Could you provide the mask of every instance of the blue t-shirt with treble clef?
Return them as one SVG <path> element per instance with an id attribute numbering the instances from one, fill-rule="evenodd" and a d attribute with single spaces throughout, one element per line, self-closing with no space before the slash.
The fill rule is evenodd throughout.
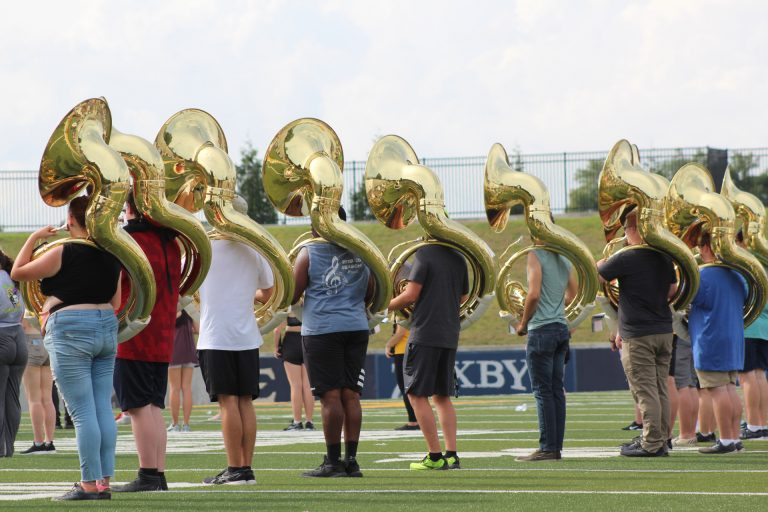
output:
<path id="1" fill-rule="evenodd" d="M 316 335 L 337 332 L 368 330 L 368 324 L 365 308 L 365 296 L 369 279 L 370 271 L 362 259 L 351 252 L 331 243 L 311 243 L 306 246 L 309 257 L 308 282 L 304 295 L 304 303 L 302 317 L 302 335 Z"/>

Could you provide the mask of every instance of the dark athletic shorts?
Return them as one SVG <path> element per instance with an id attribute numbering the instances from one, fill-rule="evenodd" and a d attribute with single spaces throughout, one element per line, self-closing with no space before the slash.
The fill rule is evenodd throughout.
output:
<path id="1" fill-rule="evenodd" d="M 405 387 L 406 392 L 419 397 L 429 397 L 434 395 L 443 396 L 452 396 L 455 392 L 455 372 L 454 368 L 456 355 L 456 349 L 432 347 L 408 343 L 406 350 L 403 370 Z"/>
<path id="2" fill-rule="evenodd" d="M 282 357 L 283 361 L 296 365 L 303 365 L 303 357 L 302 338 L 300 332 L 286 332 L 283 338 L 281 348 Z"/>
<path id="3" fill-rule="evenodd" d="M 139 361 L 127 359 L 117 358 L 115 363 L 113 383 L 117 399 L 121 410 L 125 411 L 142 407 L 152 404 L 164 410 L 167 385 L 169 363 Z"/>
<path id="4" fill-rule="evenodd" d="M 317 335 L 303 336 L 304 360 L 313 394 L 319 398 L 326 392 L 330 390 L 347 388 L 362 393 L 365 379 L 365 361 L 369 336 L 369 330 L 361 330 L 321 334 Z"/>
<path id="5" fill-rule="evenodd" d="M 748 372 L 757 369 L 768 369 L 768 340 L 764 340 L 755 338 L 745 338 L 745 359 L 743 372 Z"/>
<path id="6" fill-rule="evenodd" d="M 259 385 L 260 375 L 259 349 L 238 351 L 216 350 L 198 350 L 198 357 L 201 371 L 209 397 L 212 402 L 218 402 L 218 395 L 249 396 L 253 399 L 258 398 L 260 389 Z"/>

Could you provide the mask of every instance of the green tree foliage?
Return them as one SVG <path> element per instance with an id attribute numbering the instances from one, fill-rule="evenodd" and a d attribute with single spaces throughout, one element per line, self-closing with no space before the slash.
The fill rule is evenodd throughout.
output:
<path id="1" fill-rule="evenodd" d="M 352 210 L 351 215 L 353 221 L 375 220 L 375 217 L 371 211 L 367 198 L 364 180 L 362 181 L 356 190 L 353 191 L 351 199 Z"/>
<path id="2" fill-rule="evenodd" d="M 274 207 L 269 201 L 263 188 L 262 171 L 262 162 L 258 155 L 258 150 L 253 147 L 251 143 L 247 142 L 245 147 L 241 151 L 241 163 L 236 166 L 237 180 L 237 192 L 248 202 L 248 216 L 260 224 L 273 224 L 277 222 L 277 212 Z"/>
<path id="3" fill-rule="evenodd" d="M 672 157 L 667 159 L 661 159 L 653 158 L 648 161 L 648 170 L 661 175 L 670 180 L 679 169 L 684 165 L 688 163 L 699 163 L 706 166 L 707 160 L 707 156 L 706 151 L 700 149 L 691 157 L 684 156 L 681 150 L 677 149 Z"/>
<path id="4" fill-rule="evenodd" d="M 729 168 L 731 172 L 731 176 L 738 187 L 743 190 L 753 194 L 759 198 L 764 204 L 768 203 L 768 172 L 752 172 L 758 168 L 758 163 L 752 153 L 745 154 L 735 153 L 729 156 Z"/>
<path id="5" fill-rule="evenodd" d="M 567 211 L 588 211 L 597 209 L 597 190 L 598 178 L 603 166 L 603 160 L 589 160 L 586 167 L 576 170 L 575 180 L 578 185 L 569 192 Z"/>

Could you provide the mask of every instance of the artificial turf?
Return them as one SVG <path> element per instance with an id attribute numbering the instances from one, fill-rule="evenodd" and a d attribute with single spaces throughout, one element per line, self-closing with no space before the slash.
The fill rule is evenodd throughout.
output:
<path id="1" fill-rule="evenodd" d="M 210 406 L 194 407 L 191 434 L 170 434 L 167 477 L 172 491 L 165 493 L 115 494 L 110 502 L 51 503 L 48 496 L 63 492 L 80 477 L 72 430 L 57 430 L 57 455 L 17 456 L 0 460 L 0 510 L 64 510 L 96 507 L 101 510 L 319 510 L 339 511 L 418 510 L 632 510 L 764 510 L 768 494 L 768 441 L 746 441 L 744 453 L 728 455 L 703 455 L 692 449 L 674 449 L 670 457 L 647 459 L 619 458 L 617 445 L 634 435 L 620 429 L 632 419 L 632 403 L 628 392 L 569 393 L 564 460 L 530 463 L 515 462 L 514 457 L 537 448 L 538 433 L 535 406 L 531 395 L 457 399 L 461 470 L 418 472 L 408 470 L 409 463 L 423 456 L 426 448 L 419 432 L 393 431 L 405 418 L 398 400 L 364 402 L 363 436 L 358 455 L 364 478 L 311 479 L 300 477 L 302 471 L 318 465 L 324 452 L 321 432 L 282 432 L 290 419 L 289 404 L 255 402 L 259 428 L 254 464 L 257 486 L 204 486 L 198 482 L 224 468 L 225 461 L 218 423 L 210 420 L 215 410 Z M 133 479 L 137 466 L 129 426 L 119 426 L 116 482 Z M 31 427 L 25 415 L 16 445 L 19 452 L 31 443 Z M 39 493 L 47 493 L 45 498 L 23 499 Z M 525 403 L 528 410 L 515 410 Z"/>

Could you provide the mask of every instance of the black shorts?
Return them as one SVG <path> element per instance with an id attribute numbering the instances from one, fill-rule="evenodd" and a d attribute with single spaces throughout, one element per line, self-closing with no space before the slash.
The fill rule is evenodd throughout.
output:
<path id="1" fill-rule="evenodd" d="M 295 365 L 303 365 L 303 352 L 301 334 L 298 332 L 286 332 L 284 335 L 281 346 L 282 360 Z"/>
<path id="2" fill-rule="evenodd" d="M 675 377 L 676 369 L 676 357 L 677 353 L 678 337 L 675 335 L 673 335 L 672 351 L 671 354 L 668 376 Z"/>
<path id="3" fill-rule="evenodd" d="M 403 373 L 406 392 L 419 397 L 429 397 L 434 395 L 443 396 L 452 396 L 455 392 L 455 366 L 456 349 L 432 347 L 409 343 L 406 349 Z"/>
<path id="4" fill-rule="evenodd" d="M 765 340 L 753 338 L 745 338 L 745 356 L 743 372 L 748 372 L 757 369 L 768 369 L 768 340 Z"/>
<path id="5" fill-rule="evenodd" d="M 313 394 L 319 398 L 326 392 L 330 390 L 347 388 L 362 393 L 365 379 L 365 364 L 369 335 L 369 330 L 330 333 L 318 335 L 303 336 L 304 360 Z"/>
<path id="6" fill-rule="evenodd" d="M 209 397 L 212 402 L 218 402 L 218 395 L 249 396 L 253 399 L 258 398 L 260 389 L 259 383 L 260 375 L 259 349 L 238 351 L 216 350 L 198 350 L 198 357 L 201 371 Z"/>
<path id="7" fill-rule="evenodd" d="M 117 358 L 115 363 L 113 383 L 117 399 L 121 410 L 126 411 L 146 406 L 152 404 L 164 410 L 168 376 L 169 363 L 139 361 L 127 359 Z"/>

